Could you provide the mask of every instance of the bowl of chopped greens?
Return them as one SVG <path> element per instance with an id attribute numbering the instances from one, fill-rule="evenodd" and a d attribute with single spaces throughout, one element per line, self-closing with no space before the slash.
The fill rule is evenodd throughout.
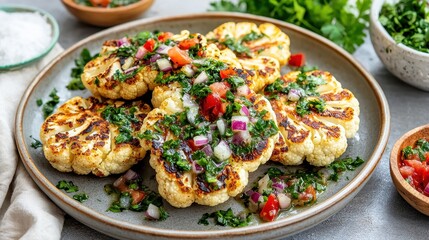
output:
<path id="1" fill-rule="evenodd" d="M 370 22 L 370 34 L 372 43 L 377 54 L 388 70 L 401 80 L 413 86 L 429 92 L 429 53 L 429 7 L 426 1 L 410 0 L 400 0 L 398 1 L 375 1 L 371 9 Z"/>
<path id="2" fill-rule="evenodd" d="M 137 18 L 153 4 L 154 0 L 62 0 L 63 5 L 65 6 L 70 13 L 83 22 L 93 25 L 103 27 L 108 27 L 123 23 Z"/>

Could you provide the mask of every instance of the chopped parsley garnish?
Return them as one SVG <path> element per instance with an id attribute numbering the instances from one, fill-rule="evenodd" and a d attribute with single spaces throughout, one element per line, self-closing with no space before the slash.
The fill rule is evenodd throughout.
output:
<path id="1" fill-rule="evenodd" d="M 107 106 L 100 115 L 109 122 L 119 127 L 119 134 L 115 138 L 116 143 L 122 143 L 129 142 L 133 140 L 133 131 L 132 124 L 140 121 L 136 118 L 135 113 L 138 109 L 136 107 L 132 107 L 128 109 L 124 107 L 117 108 L 112 106 Z"/>
<path id="2" fill-rule="evenodd" d="M 73 192 L 77 192 L 79 190 L 78 186 L 74 185 L 75 184 L 71 181 L 61 180 L 57 183 L 56 187 L 59 189 L 61 189 L 69 193 Z"/>
<path id="3" fill-rule="evenodd" d="M 264 34 L 259 34 L 254 31 L 251 31 L 251 32 L 243 36 L 242 39 L 243 42 L 247 42 L 257 40 L 264 37 Z"/>
<path id="4" fill-rule="evenodd" d="M 91 55 L 88 49 L 84 48 L 81 52 L 79 58 L 74 60 L 75 64 L 75 67 L 71 69 L 71 73 L 70 75 L 72 79 L 66 87 L 67 89 L 72 90 L 83 90 L 86 88 L 85 87 L 82 82 L 81 77 L 81 73 L 82 75 L 85 66 L 89 61 L 99 56 L 96 54 L 92 56 Z"/>
<path id="5" fill-rule="evenodd" d="M 242 42 L 233 38 L 228 36 L 229 37 L 226 37 L 225 41 L 219 43 L 225 46 L 231 50 L 239 54 L 243 54 L 247 56 L 251 55 L 250 54 L 250 49 L 242 44 Z"/>
<path id="6" fill-rule="evenodd" d="M 217 177 L 223 170 L 228 163 L 228 161 L 223 161 L 220 163 L 215 163 L 213 158 L 208 157 L 205 153 L 199 150 L 193 153 L 192 158 L 199 165 L 206 170 L 202 173 L 205 181 L 208 183 L 216 183 L 217 181 Z M 213 184 L 212 188 L 216 188 L 219 187 L 215 184 Z"/>
<path id="7" fill-rule="evenodd" d="M 132 40 L 137 44 L 140 45 L 142 45 L 147 42 L 147 40 L 151 38 L 153 39 L 157 39 L 156 35 L 152 32 L 146 31 L 142 31 L 144 32 L 140 32 L 134 36 Z"/>
<path id="8" fill-rule="evenodd" d="M 126 46 L 122 46 L 115 50 L 115 52 L 117 56 L 123 58 L 127 58 L 135 55 L 137 51 L 137 47 L 132 45 L 128 45 Z"/>
<path id="9" fill-rule="evenodd" d="M 314 110 L 320 113 L 324 111 L 325 109 L 325 102 L 324 100 L 320 98 L 308 100 L 304 98 L 298 101 L 296 108 L 296 112 L 301 116 L 302 116 L 306 115 L 310 113 L 310 110 Z"/>
<path id="10" fill-rule="evenodd" d="M 74 199 L 82 203 L 83 202 L 87 200 L 88 200 L 89 196 L 85 193 L 79 193 L 81 194 L 77 194 L 73 195 L 73 199 Z"/>
<path id="11" fill-rule="evenodd" d="M 33 140 L 32 144 L 31 142 L 31 147 L 35 149 L 36 149 L 43 146 L 40 140 L 33 138 L 30 134 L 30 138 L 34 139 Z"/>
<path id="12" fill-rule="evenodd" d="M 43 100 L 41 99 L 37 99 L 36 102 L 37 106 L 39 107 L 43 105 Z"/>
<path id="13" fill-rule="evenodd" d="M 163 143 L 162 150 L 163 150 L 162 157 L 169 163 L 174 166 L 178 168 L 178 170 L 184 171 L 188 171 L 191 170 L 191 165 L 184 154 L 180 154 L 178 149 L 180 145 L 180 141 L 178 140 L 169 140 Z"/>
<path id="14" fill-rule="evenodd" d="M 410 0 L 400 0 L 394 4 L 384 3 L 380 12 L 379 20 L 386 30 L 397 43 L 401 43 L 416 50 L 428 53 L 429 51 L 429 8 L 425 0 L 420 1 Z"/>
<path id="15" fill-rule="evenodd" d="M 129 73 L 127 73 L 127 74 L 118 70 L 112 75 L 113 79 L 117 81 L 124 82 L 129 79 L 133 78 L 141 69 L 143 67 L 140 67 Z"/>
<path id="16" fill-rule="evenodd" d="M 234 215 L 234 214 L 231 208 L 227 209 L 229 210 L 219 210 L 215 212 L 208 214 L 210 213 L 205 213 L 198 222 L 198 224 L 209 225 L 209 223 L 208 219 L 211 218 L 213 219 L 216 225 L 224 226 L 237 227 L 241 227 L 248 226 L 252 219 L 252 215 L 250 213 L 245 215 L 244 217 Z"/>
<path id="17" fill-rule="evenodd" d="M 338 181 L 339 177 L 339 173 L 347 171 L 352 171 L 364 163 L 363 159 L 359 157 L 357 157 L 354 159 L 350 157 L 335 161 L 326 167 L 329 169 L 331 169 L 335 172 L 329 176 L 329 180 Z"/>
<path id="18" fill-rule="evenodd" d="M 54 112 L 55 106 L 59 103 L 59 99 L 60 99 L 58 95 L 57 94 L 57 90 L 54 88 L 49 95 L 49 96 L 51 99 L 44 104 L 43 103 L 42 109 L 44 116 L 44 118 L 46 118 Z"/>
<path id="19" fill-rule="evenodd" d="M 429 152 L 429 143 L 427 140 L 423 139 L 419 139 L 416 143 L 416 147 L 408 146 L 403 149 L 402 152 L 404 159 L 409 159 L 410 156 L 415 154 L 419 157 L 420 161 L 425 161 L 426 159 L 426 153 Z"/>

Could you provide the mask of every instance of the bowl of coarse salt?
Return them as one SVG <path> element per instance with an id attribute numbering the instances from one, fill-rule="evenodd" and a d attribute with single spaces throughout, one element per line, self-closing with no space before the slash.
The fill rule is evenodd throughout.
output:
<path id="1" fill-rule="evenodd" d="M 58 40 L 59 32 L 58 24 L 52 15 L 42 10 L 27 6 L 0 5 L 0 21 L 1 25 L 0 36 L 0 71 L 17 69 L 37 61 L 50 52 Z"/>

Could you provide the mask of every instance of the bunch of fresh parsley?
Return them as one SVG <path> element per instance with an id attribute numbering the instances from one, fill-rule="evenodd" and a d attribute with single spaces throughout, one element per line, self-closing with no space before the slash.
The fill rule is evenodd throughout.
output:
<path id="1" fill-rule="evenodd" d="M 371 4 L 371 0 L 356 0 L 354 7 L 348 4 L 348 0 L 316 0 L 312 1 L 306 0 L 268 0 L 264 1 L 258 0 L 239 0 L 235 3 L 230 0 L 219 0 L 221 1 L 212 2 L 210 11 L 221 11 L 242 12 L 269 17 L 285 21 L 302 27 L 310 30 L 331 40 L 349 52 L 354 52 L 358 46 L 364 43 L 364 39 L 366 35 L 365 31 L 368 26 L 369 18 L 369 11 Z"/>

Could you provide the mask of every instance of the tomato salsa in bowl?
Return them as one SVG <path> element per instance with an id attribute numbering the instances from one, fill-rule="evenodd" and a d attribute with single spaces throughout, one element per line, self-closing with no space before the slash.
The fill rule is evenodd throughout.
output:
<path id="1" fill-rule="evenodd" d="M 408 132 L 398 139 L 393 148 L 390 157 L 390 171 L 392 179 L 400 195 L 413 207 L 424 214 L 429 216 L 429 135 L 429 124 L 414 129 Z"/>

